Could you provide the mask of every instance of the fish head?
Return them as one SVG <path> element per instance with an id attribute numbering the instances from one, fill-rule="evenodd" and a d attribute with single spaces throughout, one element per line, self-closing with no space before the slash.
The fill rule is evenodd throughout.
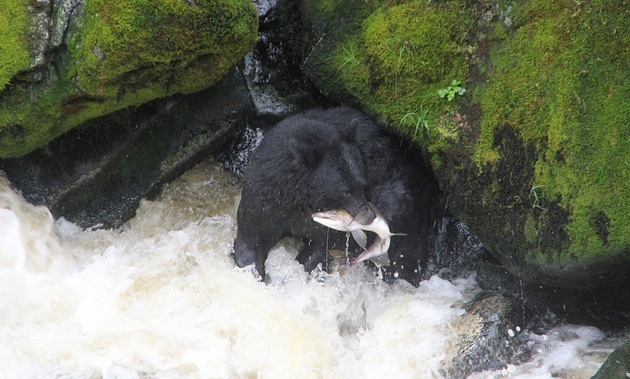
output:
<path id="1" fill-rule="evenodd" d="M 336 209 L 327 211 L 319 212 L 312 214 L 312 219 L 316 222 L 335 230 L 344 231 L 348 231 L 348 226 L 353 222 L 354 218 L 349 212 L 343 209 Z"/>
<path id="2" fill-rule="evenodd" d="M 314 221 L 333 229 L 344 231 L 351 231 L 362 228 L 362 226 L 371 223 L 377 215 L 370 204 L 365 198 L 363 194 L 363 189 L 360 188 L 354 191 L 344 190 L 345 195 L 339 197 L 334 201 L 323 202 L 318 205 L 328 211 L 317 212 L 312 215 Z"/>

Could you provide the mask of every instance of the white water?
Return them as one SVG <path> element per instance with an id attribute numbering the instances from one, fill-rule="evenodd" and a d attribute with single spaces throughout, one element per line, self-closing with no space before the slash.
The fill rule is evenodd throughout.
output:
<path id="1" fill-rule="evenodd" d="M 461 279 L 450 282 L 434 276 L 415 289 L 402 281 L 390 286 L 359 267 L 343 275 L 321 273 L 307 274 L 294 260 L 296 244 L 288 241 L 273 249 L 266 267 L 273 280 L 268 286 L 256 280 L 249 270 L 236 268 L 230 257 L 235 230 L 235 216 L 240 190 L 228 175 L 208 162 L 195 168 L 168 187 L 156 201 L 143 201 L 136 217 L 119 230 L 83 230 L 64 220 L 54 221 L 46 208 L 29 205 L 0 177 L 0 378 L 140 378 L 439 378 L 449 342 L 456 341 L 455 331 L 465 303 L 478 291 L 473 279 Z M 602 338 L 595 328 L 564 326 L 576 339 L 537 337 L 540 351 L 530 363 L 492 373 L 484 373 L 474 378 L 549 378 L 558 373 L 567 378 L 589 378 L 609 353 L 592 355 L 591 343 Z M 564 352 L 571 343 L 570 357 Z"/>

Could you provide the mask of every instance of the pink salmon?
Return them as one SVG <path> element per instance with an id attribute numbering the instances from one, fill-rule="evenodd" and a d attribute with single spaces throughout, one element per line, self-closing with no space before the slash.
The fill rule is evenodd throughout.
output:
<path id="1" fill-rule="evenodd" d="M 362 213 L 353 218 L 347 211 L 341 209 L 322 212 L 318 212 L 312 215 L 313 220 L 323 225 L 336 230 L 350 232 L 355 240 L 365 251 L 351 261 L 352 265 L 365 260 L 369 259 L 380 265 L 389 265 L 389 260 L 386 254 L 389 248 L 391 236 L 398 235 L 405 235 L 398 233 L 391 233 L 389 227 L 385 218 L 374 204 L 369 203 L 370 207 L 377 216 L 367 225 L 362 219 Z M 370 231 L 377 234 L 377 238 L 370 247 L 366 249 L 367 241 L 367 236 L 364 231 Z M 383 257 L 387 259 L 375 259 Z"/>

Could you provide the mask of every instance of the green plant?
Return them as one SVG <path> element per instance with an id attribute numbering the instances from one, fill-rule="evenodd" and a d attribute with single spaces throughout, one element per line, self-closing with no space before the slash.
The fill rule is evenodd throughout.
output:
<path id="1" fill-rule="evenodd" d="M 359 55 L 357 47 L 354 42 L 349 42 L 347 48 L 345 45 L 343 48 L 343 53 L 341 57 L 342 62 L 337 71 L 339 71 L 347 65 L 350 67 L 354 67 L 358 66 L 360 62 L 358 56 Z"/>
<path id="2" fill-rule="evenodd" d="M 447 97 L 448 101 L 452 101 L 455 97 L 457 95 L 463 96 L 466 91 L 466 89 L 461 86 L 462 82 L 456 79 L 451 82 L 451 85 L 443 89 L 438 90 L 438 93 L 441 98 Z"/>
<path id="3" fill-rule="evenodd" d="M 413 59 L 414 54 L 413 51 L 413 45 L 408 41 L 404 41 L 406 42 L 402 43 L 399 49 L 398 54 L 398 63 L 399 69 L 402 64 L 403 58 L 406 55 L 409 59 Z"/>
<path id="4" fill-rule="evenodd" d="M 531 188 L 530 193 L 530 197 L 534 197 L 534 202 L 532 206 L 532 208 L 537 208 L 546 211 L 547 209 L 541 206 L 540 203 L 541 199 L 545 198 L 544 197 L 543 195 L 539 195 L 537 191 L 537 190 L 542 188 L 545 186 L 539 185 L 535 185 Z"/>
<path id="5" fill-rule="evenodd" d="M 427 119 L 428 113 L 428 109 L 425 109 L 422 104 L 420 107 L 413 111 L 407 113 L 400 119 L 400 124 L 411 124 L 414 128 L 413 139 L 416 139 L 419 130 L 423 130 L 428 137 L 430 134 L 429 124 Z"/>

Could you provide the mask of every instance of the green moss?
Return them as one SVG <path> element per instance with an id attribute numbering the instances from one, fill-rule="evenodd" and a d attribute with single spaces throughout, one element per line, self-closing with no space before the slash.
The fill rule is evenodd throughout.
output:
<path id="1" fill-rule="evenodd" d="M 399 2 L 388 2 L 384 0 L 377 0 L 367 2 L 363 0 L 319 0 L 304 2 L 301 5 L 303 14 L 310 24 L 309 28 L 319 33 L 325 33 L 331 37 L 328 38 L 337 42 L 346 36 L 360 30 L 362 22 L 375 10 L 387 4 L 393 4 Z"/>
<path id="2" fill-rule="evenodd" d="M 630 250 L 630 211 L 628 203 L 622 200 L 630 198 L 630 89 L 625 83 L 630 82 L 630 1 L 614 2 L 596 1 L 581 3 L 565 0 L 546 2 L 527 2 L 517 13 L 520 27 L 493 56 L 494 69 L 481 99 L 483 114 L 481 133 L 475 154 L 478 165 L 504 179 L 506 174 L 498 169 L 497 132 L 507 125 L 513 128 L 527 146 L 534 148 L 537 153 L 531 164 L 534 170 L 531 185 L 539 186 L 548 202 L 556 202 L 568 215 L 556 227 L 566 234 L 570 244 L 564 247 L 549 247 L 538 237 L 537 243 L 551 263 L 568 263 L 575 259 L 587 260 Z M 530 217 L 536 215 L 539 237 L 548 226 L 542 221 L 546 212 L 530 210 Z M 530 220 L 527 235 L 532 236 Z"/>
<path id="3" fill-rule="evenodd" d="M 29 152 L 87 120 L 175 93 L 189 93 L 209 87 L 223 77 L 253 45 L 257 38 L 257 12 L 250 0 L 233 0 L 229 1 L 205 0 L 192 3 L 178 0 L 150 0 L 116 1 L 90 0 L 79 11 L 83 12 L 82 24 L 69 33 L 67 41 L 68 50 L 59 52 L 56 62 L 56 76 L 47 78 L 40 83 L 21 83 L 0 95 L 0 157 L 15 157 Z"/>
<path id="4" fill-rule="evenodd" d="M 240 0 L 227 3 L 215 0 L 196 1 L 193 5 L 181 0 L 164 0 L 160 1 L 142 0 L 122 1 L 92 0 L 87 3 L 81 39 L 72 52 L 78 63 L 78 85 L 81 90 L 93 96 L 118 96 L 123 88 L 121 82 L 132 91 L 134 86 L 155 85 L 165 91 L 176 87 L 178 92 L 193 92 L 216 81 L 218 76 L 222 76 L 226 68 L 234 65 L 256 40 L 257 18 L 252 2 Z M 193 80 L 178 77 L 192 62 L 203 56 L 213 57 L 216 61 L 216 68 Z"/>
<path id="5" fill-rule="evenodd" d="M 508 33 L 504 24 L 500 21 L 496 21 L 491 24 L 493 38 L 500 40 L 507 38 L 508 34 L 506 33 Z"/>
<path id="6" fill-rule="evenodd" d="M 29 21 L 28 2 L 17 0 L 4 0 L 0 11 L 0 91 L 1 93 L 14 75 L 23 70 L 27 69 L 30 61 L 29 45 L 27 38 L 27 33 L 30 25 Z"/>
<path id="7" fill-rule="evenodd" d="M 354 20 L 353 29 L 344 28 L 345 34 L 338 32 L 341 42 L 321 57 L 318 63 L 320 75 L 320 86 L 328 93 L 343 94 L 385 122 L 396 127 L 401 133 L 424 145 L 428 150 L 439 150 L 457 138 L 457 126 L 448 119 L 456 110 L 457 102 L 449 102 L 438 97 L 438 90 L 447 87 L 454 79 L 463 80 L 467 78 L 468 67 L 465 57 L 464 36 L 469 24 L 468 15 L 459 1 L 448 1 L 437 4 L 418 1 L 408 1 L 368 9 L 371 13 L 362 20 Z M 326 2 L 325 10 L 337 9 Z M 366 14 L 365 10 L 355 13 Z"/>
<path id="8" fill-rule="evenodd" d="M 459 2 L 447 2 L 435 5 L 423 2 L 412 2 L 390 8 L 384 8 L 374 13 L 365 23 L 365 36 L 368 59 L 371 65 L 371 85 L 377 101 L 371 106 L 383 120 L 389 121 L 404 135 L 423 145 L 428 151 L 437 152 L 449 146 L 458 136 L 457 125 L 450 120 L 457 110 L 457 102 L 449 102 L 439 96 L 438 91 L 446 87 L 455 79 L 464 81 L 468 74 L 468 65 L 465 59 L 465 46 L 463 42 L 469 18 Z M 422 133 L 418 132 L 418 121 L 423 124 Z"/>

